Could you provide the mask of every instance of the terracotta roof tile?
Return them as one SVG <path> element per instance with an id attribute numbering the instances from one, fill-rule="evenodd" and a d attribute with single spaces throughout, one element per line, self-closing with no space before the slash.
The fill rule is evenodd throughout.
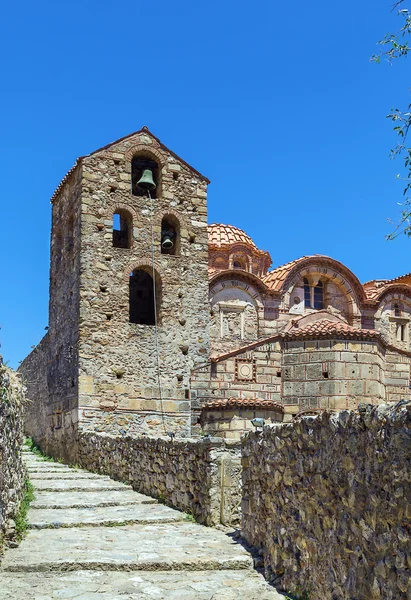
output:
<path id="1" fill-rule="evenodd" d="M 227 225 L 214 223 L 208 226 L 208 234 L 209 244 L 220 247 L 227 246 L 239 243 L 242 243 L 252 247 L 253 249 L 257 250 L 257 247 L 251 238 L 242 230 L 231 225 Z"/>
<path id="2" fill-rule="evenodd" d="M 323 337 L 338 337 L 346 339 L 378 339 L 382 336 L 378 331 L 369 329 L 363 329 L 355 328 L 345 323 L 333 321 L 325 319 L 322 319 L 308 324 L 300 328 L 296 326 L 281 335 L 284 340 L 313 339 L 317 339 Z"/>
<path id="3" fill-rule="evenodd" d="M 292 269 L 299 263 L 309 258 L 321 257 L 322 258 L 329 258 L 322 255 L 313 255 L 309 256 L 304 256 L 285 264 L 278 267 L 268 273 L 262 279 L 269 289 L 279 291 L 283 283 Z"/>
<path id="4" fill-rule="evenodd" d="M 202 410 L 230 410 L 235 408 L 248 409 L 257 409 L 274 410 L 284 413 L 284 407 L 279 403 L 269 400 L 264 400 L 256 398 L 230 398 L 228 399 L 222 399 L 210 401 L 202 406 Z"/>

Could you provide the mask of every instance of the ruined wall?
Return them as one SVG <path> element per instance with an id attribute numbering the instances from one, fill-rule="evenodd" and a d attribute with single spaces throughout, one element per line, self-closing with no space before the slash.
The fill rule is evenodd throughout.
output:
<path id="1" fill-rule="evenodd" d="M 239 522 L 239 506 L 241 501 L 240 456 L 239 445 L 226 443 L 221 440 L 169 440 L 160 438 L 140 437 L 120 437 L 91 433 L 80 433 L 78 463 L 89 470 L 108 475 L 118 480 L 130 482 L 135 490 L 160 499 L 173 507 L 192 514 L 199 522 L 209 525 L 216 525 L 221 522 L 227 525 L 233 525 Z"/>
<path id="2" fill-rule="evenodd" d="M 26 473 L 23 463 L 21 448 L 23 441 L 23 418 L 22 411 L 24 400 L 23 387 L 17 375 L 9 369 L 3 365 L 0 356 L 0 554 L 5 539 L 13 537 L 15 524 L 14 520 L 23 496 Z"/>
<path id="3" fill-rule="evenodd" d="M 27 390 L 27 396 L 31 402 L 25 410 L 25 429 L 27 434 L 31 436 L 46 454 L 70 462 L 75 462 L 78 413 L 78 333 L 80 258 L 80 216 L 81 168 L 77 167 L 70 175 L 65 184 L 55 195 L 52 211 L 49 317 L 48 333 L 22 363 L 19 369 Z"/>
<path id="4" fill-rule="evenodd" d="M 411 512 L 411 402 L 401 404 L 361 405 L 359 410 L 301 418 L 294 422 L 264 429 L 263 434 L 249 434 L 243 442 L 243 533 L 249 542 L 261 549 L 268 574 L 273 573 L 287 591 L 307 591 L 311 600 L 394 600 L 411 597 L 411 545 L 409 531 Z"/>
<path id="5" fill-rule="evenodd" d="M 19 367 L 19 372 L 22 376 L 22 380 L 26 388 L 26 394 L 28 401 L 24 407 L 24 428 L 26 435 L 32 438 L 39 447 L 41 447 L 46 454 L 50 455 L 53 443 L 53 432 L 48 415 L 49 394 L 48 387 L 49 339 L 49 334 L 47 334 L 36 347 L 26 358 Z"/>
<path id="6" fill-rule="evenodd" d="M 88 430 L 137 433 L 142 431 L 162 434 L 170 430 L 182 435 L 190 435 L 190 419 L 189 375 L 191 368 L 205 360 L 209 352 L 209 321 L 207 264 L 208 260 L 206 180 L 165 148 L 150 134 L 145 131 L 125 139 L 84 159 L 81 231 L 81 251 L 82 255 L 80 317 L 80 383 L 79 394 L 81 429 Z M 155 331 L 153 326 L 129 323 L 129 288 L 130 272 L 140 268 L 152 275 L 152 224 L 153 226 L 155 265 L 158 299 L 158 341 L 163 403 L 159 400 L 158 371 Z M 132 195 L 131 160 L 135 155 L 148 157 L 158 164 L 158 185 L 152 207 L 146 196 Z M 177 255 L 161 254 L 161 222 L 166 214 L 179 223 L 180 237 Z M 132 222 L 131 245 L 127 248 L 113 247 L 113 214 L 118 210 L 126 211 Z"/>

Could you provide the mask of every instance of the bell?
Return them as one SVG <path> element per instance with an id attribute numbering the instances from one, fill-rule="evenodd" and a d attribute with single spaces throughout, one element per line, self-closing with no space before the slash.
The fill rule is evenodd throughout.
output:
<path id="1" fill-rule="evenodd" d="M 146 190 L 152 190 L 156 188 L 156 185 L 153 179 L 153 175 L 151 170 L 149 169 L 145 169 L 140 179 L 137 183 L 138 186 Z"/>
<path id="2" fill-rule="evenodd" d="M 174 243 L 170 236 L 167 234 L 163 236 L 162 243 L 162 248 L 167 250 L 172 248 L 174 245 Z"/>

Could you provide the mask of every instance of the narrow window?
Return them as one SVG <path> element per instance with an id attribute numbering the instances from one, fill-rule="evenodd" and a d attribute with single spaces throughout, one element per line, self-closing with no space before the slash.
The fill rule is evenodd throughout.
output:
<path id="1" fill-rule="evenodd" d="M 124 210 L 119 210 L 114 213 L 113 218 L 113 247 L 120 248 L 130 248 L 132 244 L 132 219 L 131 214 Z"/>
<path id="2" fill-rule="evenodd" d="M 317 285 L 314 288 L 314 309 L 323 309 L 324 307 L 323 294 L 323 285 L 322 281 L 318 281 Z"/>
<path id="3" fill-rule="evenodd" d="M 399 304 L 395 303 L 393 306 L 394 316 L 399 317 L 401 316 L 401 312 L 400 309 Z"/>
<path id="4" fill-rule="evenodd" d="M 150 274 L 145 271 L 140 269 L 136 269 L 130 274 L 129 289 L 129 322 L 144 325 L 155 325 L 154 289 L 153 280 Z"/>
<path id="5" fill-rule="evenodd" d="M 178 220 L 172 215 L 168 215 L 163 217 L 161 225 L 161 253 L 171 255 L 180 255 L 180 226 Z"/>
<path id="6" fill-rule="evenodd" d="M 305 277 L 304 280 L 304 305 L 306 308 L 310 308 L 311 306 L 311 295 L 310 286 L 308 281 Z"/>
<path id="7" fill-rule="evenodd" d="M 406 336 L 407 332 L 406 325 L 404 324 L 402 325 L 401 326 L 401 341 L 406 341 Z"/>
<path id="8" fill-rule="evenodd" d="M 137 184 L 145 170 L 150 170 L 156 187 L 152 190 L 150 192 L 151 197 L 154 198 L 158 197 L 158 177 L 159 173 L 158 164 L 150 158 L 139 155 L 133 157 L 131 164 L 132 195 L 147 197 L 147 190 Z"/>

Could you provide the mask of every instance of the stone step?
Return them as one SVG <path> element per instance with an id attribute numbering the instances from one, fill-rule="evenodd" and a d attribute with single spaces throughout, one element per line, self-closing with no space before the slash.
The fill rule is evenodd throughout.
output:
<path id="1" fill-rule="evenodd" d="M 69 470 L 78 470 L 63 464 L 45 461 L 37 461 L 32 463 L 28 463 L 28 461 L 24 461 L 25 465 L 27 469 L 38 469 L 36 470 L 45 469 L 53 469 L 57 471 L 61 471 L 63 472 Z"/>
<path id="2" fill-rule="evenodd" d="M 252 571 L 224 570 L 226 571 L 190 571 L 124 572 L 78 571 L 63 573 L 0 573 L 0 600 L 63 600 L 110 600 L 124 598 L 124 600 L 211 600 L 282 600 L 286 599 L 265 582 L 262 576 Z"/>
<path id="3" fill-rule="evenodd" d="M 96 507 L 90 508 L 76 508 L 42 509 L 34 508 L 29 511 L 28 516 L 28 525 L 30 529 L 36 529 L 93 526 L 115 526 L 131 524 L 168 523 L 181 521 L 185 519 L 185 514 L 160 504 L 152 504 L 148 505 L 138 504 L 126 506 Z"/>
<path id="4" fill-rule="evenodd" d="M 88 508 L 110 506 L 124 506 L 136 504 L 157 504 L 157 500 L 148 496 L 129 490 L 110 490 L 100 491 L 87 491 L 83 492 L 75 491 L 65 492 L 61 491 L 57 493 L 53 492 L 40 492 L 36 490 L 35 499 L 31 504 L 31 508 L 41 509 L 64 508 Z"/>
<path id="5" fill-rule="evenodd" d="M 52 491 L 56 492 L 61 491 L 93 491 L 116 490 L 120 490 L 132 489 L 132 487 L 110 479 L 85 479 L 77 478 L 75 479 L 66 480 L 58 479 L 37 479 L 33 481 L 34 490 L 45 491 Z"/>
<path id="6" fill-rule="evenodd" d="M 36 473 L 40 474 L 43 473 L 55 473 L 53 474 L 62 473 L 81 473 L 86 471 L 75 469 L 69 467 L 65 467 L 60 469 L 56 468 L 53 465 L 49 466 L 45 466 L 40 465 L 32 467 L 26 467 L 29 474 Z M 51 463 L 47 463 L 47 465 L 49 464 Z"/>
<path id="7" fill-rule="evenodd" d="M 61 481 L 64 480 L 84 479 L 106 481 L 111 479 L 108 476 L 104 476 L 95 474 L 88 472 L 79 472 L 74 470 L 69 472 L 58 472 L 58 474 L 54 473 L 45 472 L 37 473 L 30 473 L 30 478 L 35 486 L 35 480 L 53 480 L 57 478 Z"/>
<path id="8" fill-rule="evenodd" d="M 128 525 L 121 527 L 91 527 L 30 530 L 20 547 L 6 551 L 2 565 L 3 571 L 16 572 L 95 570 L 115 571 L 124 570 L 159 570 L 168 571 L 195 570 L 252 569 L 253 563 L 252 558 L 243 547 L 223 532 L 186 522 L 145 525 Z"/>

